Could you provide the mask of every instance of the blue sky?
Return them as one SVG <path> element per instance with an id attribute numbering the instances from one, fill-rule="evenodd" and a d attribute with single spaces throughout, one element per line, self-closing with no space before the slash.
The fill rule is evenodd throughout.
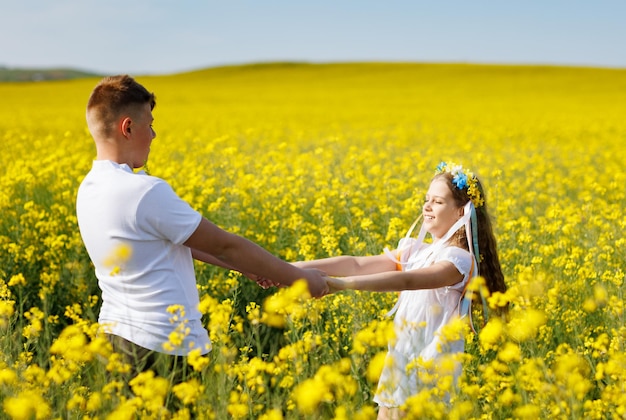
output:
<path id="1" fill-rule="evenodd" d="M 0 66 L 17 67 L 71 67 L 103 73 L 166 74 L 220 65 L 277 61 L 335 62 L 360 61 L 395 61 L 573 65 L 626 68 L 626 0 L 508 0 L 452 0 L 448 1 L 396 0 L 312 0 L 308 1 L 266 0 L 0 0 Z"/>

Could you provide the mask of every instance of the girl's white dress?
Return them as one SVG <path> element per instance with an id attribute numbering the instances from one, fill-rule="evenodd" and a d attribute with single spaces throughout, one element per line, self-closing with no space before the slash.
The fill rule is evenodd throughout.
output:
<path id="1" fill-rule="evenodd" d="M 463 276 L 463 280 L 455 285 L 434 289 L 402 291 L 395 307 L 394 329 L 396 337 L 390 344 L 374 401 L 382 406 L 399 407 L 412 395 L 416 394 L 424 387 L 437 386 L 437 375 L 438 367 L 444 367 L 439 372 L 454 376 L 455 384 L 462 370 L 461 363 L 443 361 L 441 356 L 464 352 L 464 338 L 451 341 L 440 336 L 441 329 L 458 315 L 459 300 L 471 273 L 473 257 L 469 252 L 456 246 L 444 245 L 440 243 L 433 245 L 418 243 L 414 238 L 404 238 L 397 249 L 407 252 L 401 256 L 404 271 L 412 270 L 428 266 L 439 261 L 450 261 Z"/>

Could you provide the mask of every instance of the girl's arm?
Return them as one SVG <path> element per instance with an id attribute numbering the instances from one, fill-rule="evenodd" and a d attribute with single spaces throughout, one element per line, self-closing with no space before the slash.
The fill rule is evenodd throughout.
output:
<path id="1" fill-rule="evenodd" d="M 375 256 L 339 256 L 315 260 L 295 262 L 292 264 L 300 268 L 314 268 L 323 271 L 328 275 L 341 277 L 372 274 L 396 270 L 396 263 L 386 255 L 382 254 Z"/>
<path id="2" fill-rule="evenodd" d="M 463 275 L 457 269 L 455 265 L 448 261 L 440 261 L 430 266 L 420 269 L 405 271 L 392 271 L 373 274 L 357 275 L 340 278 L 332 278 L 327 281 L 332 291 L 349 289 L 382 292 L 425 289 L 430 289 L 453 285 L 463 280 Z"/>

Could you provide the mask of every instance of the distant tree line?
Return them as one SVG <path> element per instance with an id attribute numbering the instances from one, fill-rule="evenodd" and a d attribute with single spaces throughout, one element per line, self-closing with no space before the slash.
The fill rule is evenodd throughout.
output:
<path id="1" fill-rule="evenodd" d="M 0 82 L 29 82 L 36 81 L 59 80 L 75 79 L 79 78 L 101 76 L 96 73 L 64 68 L 43 69 L 11 68 L 0 66 Z"/>

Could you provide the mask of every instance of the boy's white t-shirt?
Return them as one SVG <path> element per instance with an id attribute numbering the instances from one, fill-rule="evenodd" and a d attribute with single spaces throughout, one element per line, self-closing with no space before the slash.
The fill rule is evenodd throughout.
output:
<path id="1" fill-rule="evenodd" d="M 77 215 L 80 232 L 91 260 L 102 292 L 102 305 L 99 316 L 99 322 L 106 332 L 117 335 L 145 348 L 169 354 L 185 355 L 194 349 L 200 349 L 203 355 L 212 347 L 207 330 L 202 326 L 198 292 L 191 250 L 183 244 L 199 226 L 202 216 L 179 197 L 165 181 L 142 172 L 134 173 L 129 166 L 106 160 L 94 160 L 92 168 L 79 187 L 77 198 Z M 164 347 L 177 327 L 182 329 L 184 341 L 172 349 Z M 168 313 L 168 309 L 181 309 Z M 179 319 L 172 324 L 175 315 Z"/>

